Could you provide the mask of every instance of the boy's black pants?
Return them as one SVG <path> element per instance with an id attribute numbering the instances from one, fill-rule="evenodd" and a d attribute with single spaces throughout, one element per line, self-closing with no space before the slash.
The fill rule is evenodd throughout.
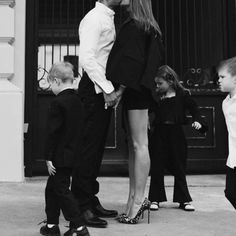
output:
<path id="1" fill-rule="evenodd" d="M 226 178 L 226 182 L 225 195 L 227 199 L 228 199 L 235 209 L 236 209 L 236 171 L 235 167 L 234 169 L 227 167 Z"/>
<path id="2" fill-rule="evenodd" d="M 94 89 L 94 85 L 88 77 L 87 74 L 84 74 L 80 82 L 79 87 L 79 94 L 81 97 L 84 106 L 85 118 L 84 136 L 83 141 L 82 148 L 81 157 L 75 170 L 73 175 L 72 186 L 72 191 L 78 200 L 81 210 L 84 211 L 92 208 L 100 203 L 96 195 L 99 191 L 99 184 L 97 180 L 103 156 L 105 143 L 107 135 L 111 117 L 112 112 L 112 108 L 104 109 L 104 98 L 102 93 L 96 94 Z"/>
<path id="3" fill-rule="evenodd" d="M 70 179 L 72 172 L 72 168 L 56 168 L 56 174 L 49 176 L 46 187 L 45 192 L 46 207 L 45 209 L 47 217 L 47 224 L 59 224 L 60 208 L 64 216 L 67 221 L 70 221 L 70 228 L 76 228 L 80 226 L 84 225 L 83 220 L 80 213 L 77 201 L 70 190 Z"/>
<path id="4" fill-rule="evenodd" d="M 149 192 L 149 200 L 151 201 L 162 202 L 167 200 L 165 191 L 164 180 L 164 170 L 167 169 L 174 177 L 174 192 L 173 201 L 181 203 L 192 201 L 187 185 L 185 170 L 186 170 L 187 149 L 187 145 L 184 133 L 181 125 L 173 125 L 161 124 L 156 126 L 150 140 L 150 147 L 151 169 L 151 180 Z"/>

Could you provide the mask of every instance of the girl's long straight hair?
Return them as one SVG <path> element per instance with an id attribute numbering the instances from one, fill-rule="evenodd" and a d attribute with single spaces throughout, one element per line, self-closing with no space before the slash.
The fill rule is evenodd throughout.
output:
<path id="1" fill-rule="evenodd" d="M 145 31 L 149 32 L 151 29 L 152 28 L 159 33 L 160 36 L 162 36 L 162 33 L 158 24 L 153 15 L 151 0 L 130 0 L 129 11 L 130 9 L 131 17 L 135 20 L 143 27 Z"/>

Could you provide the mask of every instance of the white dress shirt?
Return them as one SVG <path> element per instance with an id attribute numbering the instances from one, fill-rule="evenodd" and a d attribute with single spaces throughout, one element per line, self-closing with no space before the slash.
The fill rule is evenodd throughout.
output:
<path id="1" fill-rule="evenodd" d="M 114 16 L 115 12 L 111 9 L 103 4 L 98 2 L 97 1 L 95 7 L 87 13 L 80 23 L 79 30 L 80 45 L 79 50 L 79 58 L 81 67 L 85 70 L 89 77 L 94 83 L 96 93 L 104 92 L 108 94 L 112 92 L 114 88 L 111 82 L 107 80 L 105 75 L 106 71 L 106 66 L 108 57 L 114 42 L 116 36 L 114 22 Z"/>
<path id="2" fill-rule="evenodd" d="M 235 94 L 232 98 L 228 95 L 224 100 L 222 104 L 222 107 L 225 118 L 226 123 L 228 131 L 228 145 L 229 153 L 226 165 L 231 168 L 232 168 L 236 167 L 236 96 Z"/>

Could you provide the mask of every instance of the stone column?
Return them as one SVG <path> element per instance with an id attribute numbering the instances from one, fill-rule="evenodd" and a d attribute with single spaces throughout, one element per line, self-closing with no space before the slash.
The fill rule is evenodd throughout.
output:
<path id="1" fill-rule="evenodd" d="M 25 0 L 0 0 L 0 181 L 9 181 L 20 182 L 24 180 L 23 144 L 23 136 L 24 98 L 23 94 L 24 88 L 24 71 L 25 63 L 24 64 L 25 53 Z"/>

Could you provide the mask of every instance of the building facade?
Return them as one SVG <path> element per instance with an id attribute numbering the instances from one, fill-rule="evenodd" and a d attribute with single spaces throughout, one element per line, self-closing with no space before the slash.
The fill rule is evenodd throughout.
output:
<path id="1" fill-rule="evenodd" d="M 0 163 L 0 181 L 22 181 L 24 178 L 23 132 L 24 128 L 24 96 L 25 74 L 25 25 L 25 0 L 20 1 L 17 5 L 14 0 L 1 0 L 0 3 L 0 108 L 1 112 L 0 119 Z"/>
<path id="2" fill-rule="evenodd" d="M 0 108 L 1 112 L 0 121 L 0 181 L 23 181 L 25 176 L 41 175 L 46 173 L 46 169 L 43 156 L 46 117 L 48 105 L 53 96 L 46 81 L 47 72 L 54 61 L 67 60 L 75 65 L 76 87 L 81 75 L 78 52 L 79 40 L 77 31 L 79 22 L 88 11 L 94 6 L 95 0 L 0 0 Z M 189 148 L 188 171 L 192 173 L 208 172 L 215 173 L 223 171 L 227 152 L 227 134 L 221 107 L 221 103 L 225 95 L 218 90 L 217 85 L 216 65 L 219 61 L 236 55 L 236 0 L 153 0 L 153 10 L 162 30 L 166 49 L 166 63 L 173 67 L 178 73 L 184 85 L 191 90 L 209 124 L 209 132 L 205 135 L 201 135 L 186 127 L 185 131 L 187 136 Z M 127 145 L 121 125 L 121 107 L 114 111 L 106 146 L 102 168 L 102 173 L 112 175 L 127 175 Z M 120 7 L 116 12 L 116 22 L 117 32 L 126 16 L 125 11 Z"/>

